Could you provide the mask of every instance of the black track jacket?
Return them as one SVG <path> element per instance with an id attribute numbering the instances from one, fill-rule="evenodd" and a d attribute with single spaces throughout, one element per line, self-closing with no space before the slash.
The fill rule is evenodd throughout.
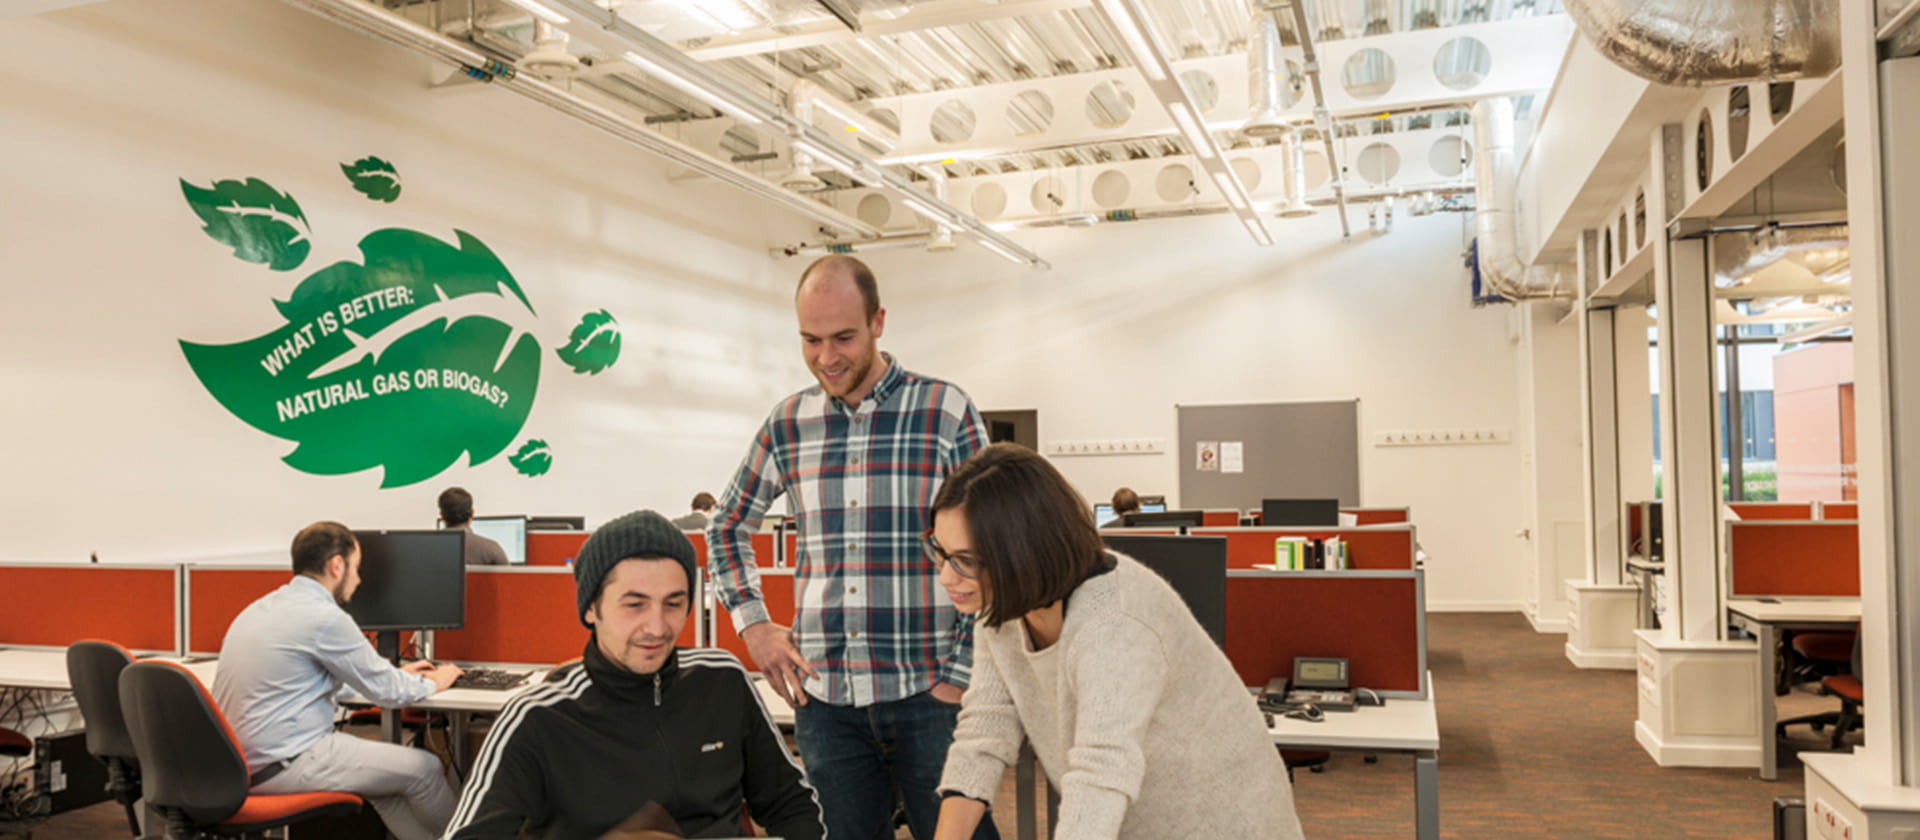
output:
<path id="1" fill-rule="evenodd" d="M 790 840 L 825 840 L 817 798 L 792 758 L 740 661 L 721 649 L 676 649 L 657 675 L 636 675 L 608 662 L 590 638 L 582 661 L 556 670 L 548 682 L 511 700 L 499 715 L 480 753 L 445 836 L 452 839 L 528 837 L 532 840 L 593 840 L 653 800 L 666 809 L 688 837 L 740 837 L 742 804 L 770 834 Z"/>

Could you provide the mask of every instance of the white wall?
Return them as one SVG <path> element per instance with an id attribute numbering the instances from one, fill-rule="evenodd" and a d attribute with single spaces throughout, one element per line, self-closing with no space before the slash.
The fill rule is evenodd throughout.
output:
<path id="1" fill-rule="evenodd" d="M 0 112 L 6 152 L 0 164 L 0 432 L 8 451 L 0 508 L 6 539 L 0 559 L 175 559 L 258 552 L 281 557 L 295 528 L 322 517 L 362 527 L 431 527 L 437 491 L 455 482 L 471 489 L 485 511 L 585 514 L 594 522 L 642 506 L 678 513 L 696 490 L 720 491 L 771 403 L 809 381 L 792 340 L 789 267 L 767 256 L 768 243 L 797 239 L 812 228 L 715 183 L 669 181 L 660 161 L 500 90 L 430 93 L 445 68 L 281 4 L 251 0 L 152 0 L 100 4 L 0 23 Z M 540 317 L 525 320 L 544 348 L 540 392 L 519 439 L 545 437 L 556 454 L 551 473 L 523 478 L 500 456 L 472 468 L 463 460 L 432 480 L 383 491 L 378 470 L 330 478 L 304 474 L 280 462 L 294 444 L 248 427 L 215 401 L 187 367 L 178 342 L 227 343 L 262 335 L 282 323 L 270 304 L 310 273 L 337 260 L 359 261 L 358 239 L 379 227 L 410 227 L 450 241 L 462 229 L 486 242 L 518 279 Z M 203 233 L 177 182 L 259 177 L 298 199 L 312 227 L 313 252 L 298 270 L 279 272 L 241 262 Z M 599 376 L 576 375 L 552 355 L 582 314 L 606 307 L 625 328 L 621 362 Z M 351 191 L 337 166 L 372 153 L 395 163 L 405 184 L 398 202 L 379 205 Z"/>
<path id="2" fill-rule="evenodd" d="M 1524 572 L 1514 531 L 1524 526 L 1516 446 L 1374 447 L 1373 431 L 1517 426 L 1515 347 L 1509 339 L 1506 306 L 1472 309 L 1460 255 L 1466 233 L 1462 216 L 1400 217 L 1392 234 L 1371 238 L 1362 227 L 1352 244 L 1342 244 L 1334 217 L 1325 211 L 1307 221 L 1273 221 L 1278 246 L 1258 249 L 1232 219 L 1221 216 L 1013 234 L 1055 265 L 1048 273 L 1018 268 L 970 244 L 945 257 L 903 250 L 863 253 L 878 274 L 890 316 L 882 344 L 912 369 L 957 381 L 983 409 L 1037 409 L 1040 439 L 1159 438 L 1171 449 L 1178 440 L 1175 405 L 1360 399 L 1362 499 L 1368 505 L 1411 506 L 1430 562 L 1427 592 L 1434 607 L 1518 609 Z M 1084 495 L 1098 501 L 1122 484 L 1178 500 L 1176 453 L 1154 455 L 1061 457 L 1056 462 Z"/>
<path id="3" fill-rule="evenodd" d="M 1564 580 L 1585 577 L 1583 443 L 1581 433 L 1578 325 L 1563 318 L 1568 308 L 1560 303 L 1535 303 L 1527 306 L 1523 366 L 1528 396 L 1522 402 L 1529 414 L 1523 456 L 1531 476 L 1532 518 L 1528 525 L 1529 587 L 1524 597 L 1526 609 L 1537 630 L 1564 632 L 1567 614 Z"/>

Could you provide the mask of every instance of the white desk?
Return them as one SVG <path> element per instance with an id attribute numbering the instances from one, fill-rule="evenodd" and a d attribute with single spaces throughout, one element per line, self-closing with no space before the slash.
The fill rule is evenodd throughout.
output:
<path id="1" fill-rule="evenodd" d="M 1269 732 L 1275 744 L 1287 748 L 1338 751 L 1411 754 L 1414 758 L 1415 788 L 1415 824 L 1417 840 L 1439 840 L 1439 814 L 1437 776 L 1438 729 L 1432 677 L 1428 674 L 1429 695 L 1427 699 L 1388 698 L 1384 706 L 1362 706 L 1349 713 L 1328 712 L 1320 723 L 1276 716 Z"/>
<path id="2" fill-rule="evenodd" d="M 64 649 L 16 649 L 0 649 L 0 686 L 66 692 L 71 690 Z M 216 663 L 211 660 L 185 664 L 203 683 L 210 686 L 214 676 Z M 171 656 L 151 657 L 180 663 L 180 658 Z"/>
<path id="3" fill-rule="evenodd" d="M 1786 598 L 1772 599 L 1732 598 L 1727 601 L 1728 621 L 1732 625 L 1753 634 L 1757 640 L 1759 708 L 1759 772 L 1763 781 L 1777 778 L 1777 747 L 1775 693 L 1776 650 L 1779 630 L 1851 630 L 1858 624 L 1860 617 L 1859 598 Z"/>

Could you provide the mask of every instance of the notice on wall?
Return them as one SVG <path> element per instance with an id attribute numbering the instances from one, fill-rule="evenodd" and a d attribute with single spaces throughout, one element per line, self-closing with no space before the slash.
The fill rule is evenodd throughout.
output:
<path id="1" fill-rule="evenodd" d="M 1219 442 L 1215 441 L 1199 441 L 1196 445 L 1196 470 L 1202 472 L 1216 472 L 1220 471 Z"/>
<path id="2" fill-rule="evenodd" d="M 1244 473 L 1244 441 L 1226 441 L 1221 444 L 1220 460 L 1221 464 L 1220 471 L 1224 473 Z"/>

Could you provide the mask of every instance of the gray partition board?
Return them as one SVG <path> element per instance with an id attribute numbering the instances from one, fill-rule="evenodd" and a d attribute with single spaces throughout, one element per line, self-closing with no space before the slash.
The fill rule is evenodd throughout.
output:
<path id="1" fill-rule="evenodd" d="M 1263 498 L 1335 498 L 1344 506 L 1357 506 L 1360 500 L 1358 399 L 1337 401 L 1195 406 L 1177 406 L 1180 503 L 1182 508 L 1257 508 Z M 1201 441 L 1243 442 L 1244 472 L 1234 473 L 1198 470 L 1195 447 Z"/>

